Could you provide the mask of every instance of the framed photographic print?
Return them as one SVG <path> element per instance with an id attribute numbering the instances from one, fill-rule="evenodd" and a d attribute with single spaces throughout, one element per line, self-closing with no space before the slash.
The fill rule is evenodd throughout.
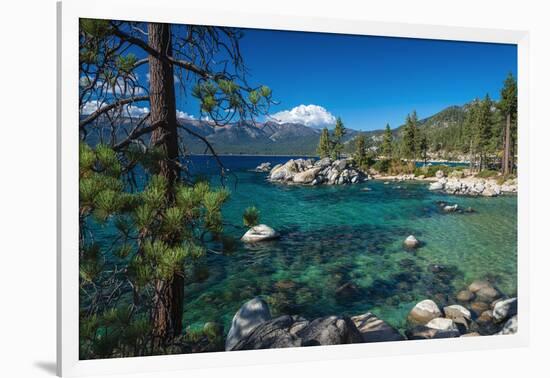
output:
<path id="1" fill-rule="evenodd" d="M 58 126 L 58 230 L 58 373 L 64 375 L 102 374 L 266 363 L 505 347 L 526 345 L 529 330 L 527 266 L 528 136 L 527 32 L 394 24 L 233 12 L 205 12 L 172 4 L 139 0 L 113 2 L 104 8 L 101 1 L 59 3 Z"/>

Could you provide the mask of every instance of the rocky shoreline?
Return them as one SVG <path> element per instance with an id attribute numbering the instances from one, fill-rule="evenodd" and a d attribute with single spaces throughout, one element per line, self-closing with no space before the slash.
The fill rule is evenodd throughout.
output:
<path id="1" fill-rule="evenodd" d="M 497 288 L 487 281 L 482 280 L 474 282 L 458 293 L 454 302 L 442 307 L 430 298 L 417 303 L 410 311 L 407 317 L 407 329 L 401 332 L 370 312 L 354 316 L 327 316 L 309 320 L 297 315 L 283 315 L 273 318 L 268 305 L 262 298 L 256 297 L 243 304 L 234 316 L 225 341 L 225 350 L 229 351 L 307 346 L 396 341 L 512 334 L 517 332 L 517 298 L 507 298 Z"/>
<path id="2" fill-rule="evenodd" d="M 314 186 L 323 184 L 330 185 L 357 184 L 368 180 L 368 175 L 357 168 L 351 159 L 343 159 L 333 160 L 328 158 L 318 160 L 310 159 L 292 159 L 283 164 L 278 164 L 269 170 L 268 180 L 272 182 L 278 182 L 288 184 L 310 185 Z M 266 172 L 269 166 L 265 163 L 263 163 L 255 169 L 260 172 Z"/>
<path id="3" fill-rule="evenodd" d="M 263 173 L 268 173 L 268 180 L 272 182 L 314 186 L 323 184 L 330 185 L 338 185 L 362 183 L 368 180 L 378 180 L 386 182 L 417 181 L 429 182 L 428 190 L 439 191 L 454 195 L 475 196 L 493 197 L 505 194 L 515 194 L 518 190 L 518 182 L 516 178 L 510 178 L 502 182 L 494 178 L 481 178 L 474 175 L 467 175 L 461 170 L 452 171 L 448 175 L 441 170 L 437 171 L 434 177 L 427 177 L 423 175 L 408 174 L 392 175 L 386 175 L 375 172 L 364 172 L 356 167 L 352 159 L 346 159 L 332 160 L 328 158 L 318 159 L 291 159 L 285 163 L 271 167 L 271 163 L 265 162 L 256 167 L 253 171 Z"/>

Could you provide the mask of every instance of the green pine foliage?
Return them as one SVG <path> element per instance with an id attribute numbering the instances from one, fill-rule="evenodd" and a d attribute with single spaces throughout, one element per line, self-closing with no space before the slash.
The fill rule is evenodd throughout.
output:
<path id="1" fill-rule="evenodd" d="M 326 127 L 322 129 L 317 150 L 317 152 L 320 158 L 330 157 L 332 148 L 328 130 Z"/>
<path id="2" fill-rule="evenodd" d="M 250 228 L 258 225 L 260 221 L 260 212 L 255 206 L 251 206 L 251 207 L 246 208 L 243 214 L 243 225 Z"/>

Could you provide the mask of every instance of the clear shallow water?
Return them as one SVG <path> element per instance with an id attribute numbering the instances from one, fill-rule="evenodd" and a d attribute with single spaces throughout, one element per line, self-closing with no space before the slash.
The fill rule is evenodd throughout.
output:
<path id="1" fill-rule="evenodd" d="M 302 187 L 273 184 L 266 181 L 266 174 L 247 171 L 264 161 L 283 162 L 289 158 L 257 157 L 227 157 L 223 160 L 235 175 L 227 184 L 232 193 L 230 201 L 224 209 L 224 221 L 233 225 L 241 226 L 243 209 L 253 204 L 261 211 L 261 222 L 271 226 L 282 234 L 279 240 L 251 246 L 239 244 L 231 255 L 209 255 L 205 263 L 210 276 L 204 281 L 187 284 L 186 291 L 184 323 L 188 324 L 218 321 L 224 323 L 227 332 L 231 319 L 242 303 L 259 294 L 269 302 L 273 315 L 286 313 L 297 314 L 310 318 L 333 314 L 353 315 L 371 311 L 398 328 L 402 328 L 408 312 L 415 303 L 425 298 L 434 298 L 442 304 L 475 279 L 490 278 L 506 295 L 516 294 L 517 219 L 516 215 L 517 199 L 514 195 L 494 198 L 474 198 L 450 196 L 428 191 L 426 182 L 392 183 L 385 185 L 380 180 L 349 186 Z M 436 201 L 444 201 L 475 209 L 474 213 L 444 214 Z M 402 242 L 409 234 L 413 234 L 424 244 L 414 252 L 403 249 Z M 213 162 L 202 157 L 195 158 L 196 168 L 203 172 L 216 170 Z M 337 294 L 337 288 L 351 281 L 357 287 L 354 292 Z M 247 229 L 227 226 L 225 232 L 238 239 Z M 431 273 L 430 264 L 444 265 L 444 272 Z"/>

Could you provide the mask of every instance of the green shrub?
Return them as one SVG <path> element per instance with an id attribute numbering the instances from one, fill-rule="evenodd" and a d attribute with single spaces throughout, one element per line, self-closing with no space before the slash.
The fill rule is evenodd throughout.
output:
<path id="1" fill-rule="evenodd" d="M 258 209 L 254 206 L 253 206 L 246 208 L 243 214 L 243 224 L 247 227 L 253 227 L 259 224 L 260 217 L 260 213 Z"/>
<path id="2" fill-rule="evenodd" d="M 495 177 L 499 175 L 499 172 L 494 170 L 483 170 L 478 173 L 477 173 L 476 177 L 483 178 L 488 178 Z"/>

